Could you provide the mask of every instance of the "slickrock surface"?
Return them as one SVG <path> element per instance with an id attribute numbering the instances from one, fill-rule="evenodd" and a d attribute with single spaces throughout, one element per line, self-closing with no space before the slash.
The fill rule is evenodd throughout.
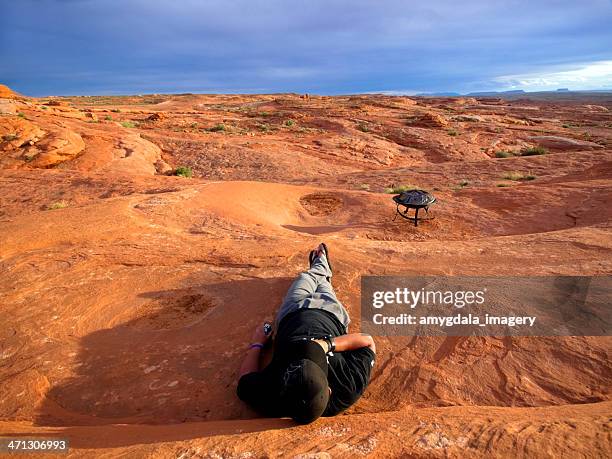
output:
<path id="1" fill-rule="evenodd" d="M 612 374 L 610 337 L 480 338 L 376 338 L 378 354 L 372 380 L 363 398 L 344 415 L 297 427 L 290 420 L 258 419 L 235 395 L 238 369 L 254 326 L 272 317 L 293 277 L 306 267 L 308 250 L 322 240 L 328 243 L 333 256 L 334 284 L 358 331 L 360 275 L 591 275 L 612 273 L 612 96 L 566 101 L 391 97 L 378 95 L 331 97 L 288 95 L 157 95 L 122 97 L 25 98 L 0 86 L 0 400 L 0 435 L 55 435 L 70 438 L 73 455 L 208 457 L 603 457 L 612 455 L 610 383 Z M 385 189 L 404 184 L 427 189 L 436 195 L 435 219 L 415 227 L 405 221 L 392 221 L 396 209 Z M 180 166 L 193 168 L 193 179 L 167 175 Z M 547 154 L 521 157 L 521 153 L 539 145 L 549 149 Z M 531 180 L 507 179 L 512 172 Z"/>

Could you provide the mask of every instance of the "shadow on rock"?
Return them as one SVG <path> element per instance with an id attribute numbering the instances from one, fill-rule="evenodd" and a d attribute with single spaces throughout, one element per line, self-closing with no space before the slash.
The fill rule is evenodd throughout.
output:
<path id="1" fill-rule="evenodd" d="M 140 296 L 147 301 L 133 311 L 125 311 L 129 320 L 111 328 L 99 330 L 82 338 L 74 367 L 74 375 L 52 386 L 40 407 L 35 424 L 42 426 L 80 426 L 112 424 L 171 424 L 187 422 L 247 419 L 256 417 L 235 395 L 238 370 L 253 329 L 256 325 L 273 316 L 291 282 L 291 278 L 272 278 L 235 281 L 167 291 L 152 291 Z"/>

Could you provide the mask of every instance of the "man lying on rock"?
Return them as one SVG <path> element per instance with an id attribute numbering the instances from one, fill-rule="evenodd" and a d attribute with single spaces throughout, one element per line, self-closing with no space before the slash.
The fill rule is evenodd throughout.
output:
<path id="1" fill-rule="evenodd" d="M 347 311 L 337 298 L 330 282 L 332 275 L 327 246 L 323 243 L 309 253 L 310 269 L 300 274 L 292 284 L 279 310 L 275 322 L 274 350 L 272 360 L 263 370 L 259 369 L 260 352 L 272 334 L 262 326 L 257 327 L 240 370 L 240 377 L 237 389 L 238 396 L 261 414 L 270 417 L 290 417 L 300 423 L 309 423 L 321 416 L 333 416 L 345 410 L 359 399 L 368 384 L 375 357 L 375 344 L 371 336 L 357 333 L 347 335 L 347 328 L 350 321 Z"/>

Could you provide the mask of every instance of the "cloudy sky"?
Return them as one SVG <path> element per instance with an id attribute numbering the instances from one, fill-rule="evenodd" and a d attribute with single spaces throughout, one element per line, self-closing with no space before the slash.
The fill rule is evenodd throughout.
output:
<path id="1" fill-rule="evenodd" d="M 531 91 L 568 87 L 572 89 L 612 88 L 612 0 L 424 0 L 167 0 L 0 0 L 0 82 L 28 95 L 77 94 L 124 94 L 166 92 L 213 92 L 236 93 L 303 92 L 329 94 L 372 92 L 400 93 L 523 89 Z"/>

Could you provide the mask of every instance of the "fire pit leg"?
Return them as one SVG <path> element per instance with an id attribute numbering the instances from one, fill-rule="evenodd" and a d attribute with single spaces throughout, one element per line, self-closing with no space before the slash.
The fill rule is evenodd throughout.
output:
<path id="1" fill-rule="evenodd" d="M 414 224 L 416 228 L 417 225 L 419 208 L 417 207 L 415 210 Z"/>

